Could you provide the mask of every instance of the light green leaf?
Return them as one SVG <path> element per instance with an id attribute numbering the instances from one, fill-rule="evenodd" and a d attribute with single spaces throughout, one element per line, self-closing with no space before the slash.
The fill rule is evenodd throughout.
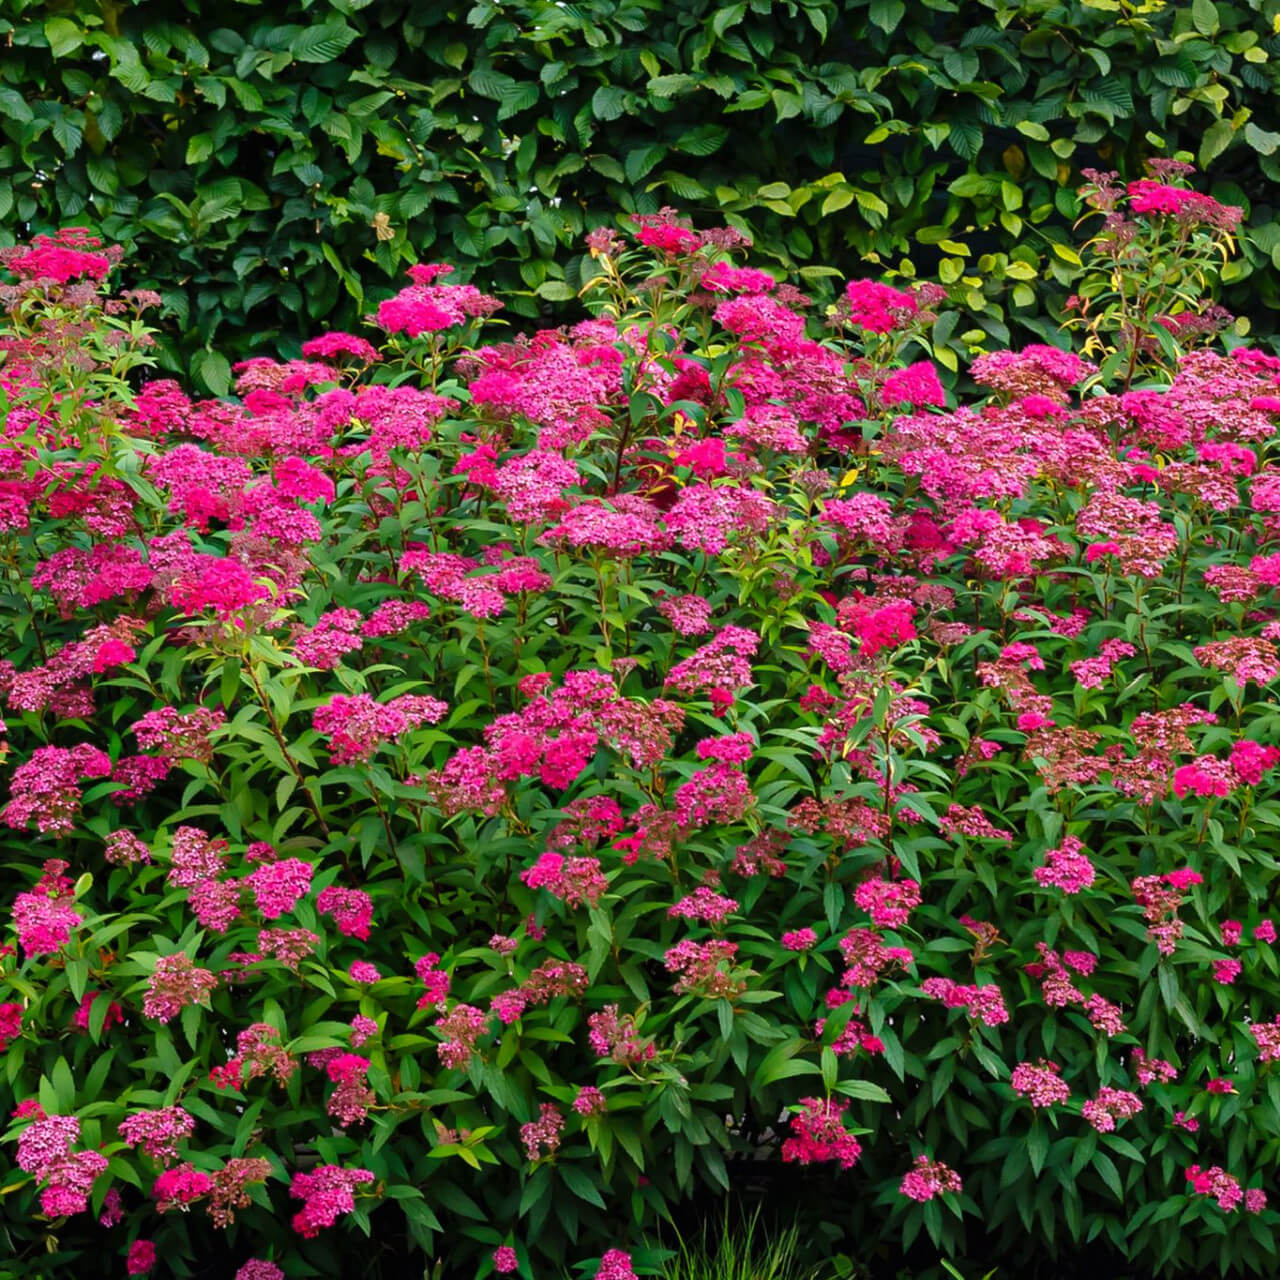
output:
<path id="1" fill-rule="evenodd" d="M 1280 133 L 1263 129 L 1254 123 L 1250 122 L 1245 125 L 1244 132 L 1245 141 L 1256 151 L 1265 156 L 1271 156 L 1280 145 Z"/>
<path id="2" fill-rule="evenodd" d="M 853 190 L 847 186 L 831 191 L 825 198 L 821 207 L 821 215 L 825 217 L 844 209 L 854 201 L 855 197 Z"/>
<path id="3" fill-rule="evenodd" d="M 1235 133 L 1231 121 L 1226 119 L 1218 119 L 1205 132 L 1201 141 L 1198 157 L 1199 166 L 1203 169 L 1224 152 L 1234 139 Z"/>
<path id="4" fill-rule="evenodd" d="M 78 24 L 64 17 L 53 17 L 44 24 L 44 33 L 50 49 L 55 58 L 64 58 L 80 47 L 84 39 L 84 31 Z"/>

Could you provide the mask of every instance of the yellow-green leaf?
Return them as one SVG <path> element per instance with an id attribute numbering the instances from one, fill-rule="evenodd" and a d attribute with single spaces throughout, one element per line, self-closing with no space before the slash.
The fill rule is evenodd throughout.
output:
<path id="1" fill-rule="evenodd" d="M 830 192 L 824 200 L 821 209 L 822 216 L 826 217 L 847 207 L 855 198 L 852 190 L 847 188 L 838 188 Z"/>

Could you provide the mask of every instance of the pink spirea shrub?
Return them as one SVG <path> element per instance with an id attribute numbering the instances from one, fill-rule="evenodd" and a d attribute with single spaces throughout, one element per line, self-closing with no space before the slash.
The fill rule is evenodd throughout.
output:
<path id="1" fill-rule="evenodd" d="M 527 332 L 490 322 L 502 303 L 432 263 L 373 309 L 370 335 L 309 335 L 298 361 L 258 353 L 235 368 L 235 398 L 199 401 L 151 371 L 140 295 L 110 293 L 121 255 L 77 231 L 2 250 L 0 485 L 8 628 L 0 675 L 0 805 L 5 851 L 0 1027 L 11 1123 L 2 1146 L 7 1231 L 27 1270 L 42 1267 L 47 1232 L 112 1274 L 147 1275 L 186 1234 L 232 1231 L 240 1280 L 278 1280 L 375 1237 L 447 1262 L 447 1273 L 548 1274 L 567 1259 L 606 1280 L 654 1272 L 653 1231 L 668 1209 L 726 1183 L 728 1156 L 783 1162 L 810 1215 L 825 1212 L 863 1248 L 929 1231 L 947 1256 L 962 1256 L 967 1230 L 1017 1249 L 1029 1222 L 1052 1222 L 1058 1239 L 1106 1238 L 1141 1271 L 1248 1261 L 1278 1224 L 1266 1194 L 1280 1124 L 1267 1081 L 1280 1052 L 1280 991 L 1269 910 L 1279 745 L 1269 703 L 1280 668 L 1280 359 L 1248 346 L 1228 351 L 1184 308 L 1127 363 L 1050 344 L 982 351 L 960 382 L 926 345 L 949 301 L 940 285 L 849 281 L 829 310 L 741 258 L 739 231 L 694 229 L 666 210 L 589 236 L 587 318 Z M 1166 168 L 1127 188 L 1095 174 L 1087 199 L 1109 218 L 1092 252 L 1139 243 L 1205 254 L 1239 219 Z M 1219 1216 L 1244 1210 L 1250 1230 L 1222 1234 Z"/>

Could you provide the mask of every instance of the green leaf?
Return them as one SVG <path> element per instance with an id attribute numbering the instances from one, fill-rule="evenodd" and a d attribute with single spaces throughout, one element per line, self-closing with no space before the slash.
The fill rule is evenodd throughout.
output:
<path id="1" fill-rule="evenodd" d="M 1028 1135 L 1026 1145 L 1028 1157 L 1033 1175 L 1038 1176 L 1042 1169 L 1049 1150 L 1050 1139 L 1047 1127 L 1039 1121 L 1038 1117 L 1033 1120 L 1031 1131 Z"/>
<path id="2" fill-rule="evenodd" d="M 1207 168 L 1210 163 L 1225 151 L 1234 139 L 1235 133 L 1231 120 L 1219 119 L 1209 126 L 1202 136 L 1198 156 L 1198 162 L 1201 168 Z"/>
<path id="3" fill-rule="evenodd" d="M 57 1110 L 65 1115 L 75 1114 L 75 1105 L 76 1091 L 74 1079 L 71 1069 L 65 1058 L 59 1058 L 54 1064 L 51 1075 L 51 1081 L 57 1100 Z"/>
<path id="4" fill-rule="evenodd" d="M 775 108 L 776 120 L 779 124 L 785 120 L 800 115 L 803 109 L 803 99 L 800 94 L 776 89 L 770 93 L 770 98 Z"/>
<path id="5" fill-rule="evenodd" d="M 289 51 L 296 60 L 305 63 L 327 63 L 336 60 L 357 37 L 357 32 L 343 21 L 339 20 L 303 30 L 290 44 Z"/>
<path id="6" fill-rule="evenodd" d="M 84 40 L 84 31 L 78 24 L 65 17 L 54 17 L 44 23 L 44 34 L 54 58 L 64 58 L 80 47 Z"/>
<path id="7" fill-rule="evenodd" d="M 892 33 L 898 26 L 906 12 L 905 0 L 871 0 L 869 11 L 869 16 L 872 23 L 886 33 Z"/>
<path id="8" fill-rule="evenodd" d="M 231 364 L 221 352 L 207 348 L 194 353 L 191 360 L 192 371 L 215 396 L 225 396 L 231 388 Z"/>
<path id="9" fill-rule="evenodd" d="M 325 259 L 338 275 L 349 295 L 356 301 L 357 305 L 363 305 L 364 291 L 359 277 L 349 270 L 338 254 L 335 248 L 327 242 L 322 242 L 321 248 Z"/>
<path id="10" fill-rule="evenodd" d="M 666 147 L 657 143 L 650 143 L 627 152 L 624 161 L 625 179 L 632 183 L 638 183 L 666 156 Z"/>
<path id="11" fill-rule="evenodd" d="M 760 1089 L 777 1081 L 799 1075 L 821 1075 L 821 1069 L 818 1064 L 808 1061 L 795 1059 L 795 1055 L 805 1050 L 805 1041 L 793 1039 L 778 1044 L 766 1054 L 754 1073 L 753 1086 Z"/>
<path id="12" fill-rule="evenodd" d="M 86 173 L 92 185 L 100 191 L 109 194 L 113 194 L 119 189 L 119 182 L 114 161 L 110 157 L 105 158 L 89 157 L 86 161 Z"/>
<path id="13" fill-rule="evenodd" d="M 611 181 L 620 182 L 625 181 L 626 177 L 623 167 L 612 156 L 602 155 L 593 156 L 590 162 L 590 167 Z"/>
<path id="14" fill-rule="evenodd" d="M 821 216 L 826 217 L 845 208 L 853 202 L 855 198 L 853 190 L 848 187 L 840 187 L 830 192 L 824 200 L 821 209 Z"/>
<path id="15" fill-rule="evenodd" d="M 1106 114 L 1111 118 L 1132 116 L 1134 109 L 1133 100 L 1129 89 L 1125 82 L 1113 75 L 1105 77 L 1093 82 L 1084 89 L 1082 96 L 1085 101 L 1105 110 Z"/>
<path id="16" fill-rule="evenodd" d="M 1192 21 L 1194 27 L 1201 35 L 1208 36 L 1215 34 L 1219 29 L 1219 20 L 1216 7 L 1212 0 L 1193 0 L 1191 7 Z"/>
<path id="17" fill-rule="evenodd" d="M 871 192 L 860 189 L 854 187 L 853 194 L 860 208 L 874 219 L 881 219 L 889 215 L 889 206 L 878 196 Z"/>
<path id="18" fill-rule="evenodd" d="M 976 121 L 957 121 L 950 126 L 947 135 L 952 150 L 963 159 L 971 162 L 977 159 L 986 138 L 984 125 Z"/>
<path id="19" fill-rule="evenodd" d="M 686 74 L 670 74 L 650 79 L 646 86 L 648 94 L 658 98 L 668 98 L 680 96 L 698 87 L 698 77 Z"/>
<path id="20" fill-rule="evenodd" d="M 878 1085 L 870 1081 L 860 1080 L 838 1082 L 834 1087 L 834 1091 L 852 1098 L 881 1103 L 890 1103 L 892 1099 L 888 1092 Z"/>
<path id="21" fill-rule="evenodd" d="M 741 1 L 722 7 L 713 16 L 711 24 L 712 30 L 717 37 L 723 37 L 729 28 L 736 25 L 742 21 L 746 13 L 746 4 Z"/>
<path id="22" fill-rule="evenodd" d="M 81 129 L 72 121 L 66 113 L 61 113 L 55 117 L 52 123 L 51 132 L 65 154 L 70 155 L 80 148 L 83 136 Z"/>
<path id="23" fill-rule="evenodd" d="M 0 109 L 11 122 L 17 124 L 27 123 L 34 118 L 34 113 L 22 95 L 15 90 L 5 86 L 0 86 Z"/>
<path id="24" fill-rule="evenodd" d="M 186 164 L 195 164 L 207 160 L 213 155 L 214 145 L 212 134 L 206 133 L 192 135 L 188 141 L 185 159 Z"/>
<path id="25" fill-rule="evenodd" d="M 467 83 L 482 97 L 491 97 L 496 100 L 502 99 L 503 91 L 511 84 L 515 83 L 511 77 L 505 76 L 487 65 L 476 67 L 467 78 Z"/>
<path id="26" fill-rule="evenodd" d="M 594 93 L 591 100 L 591 110 L 596 119 L 610 121 L 620 118 L 624 112 L 629 95 L 625 89 L 612 85 L 602 85 Z"/>
<path id="27" fill-rule="evenodd" d="M 699 200 L 705 198 L 709 193 L 701 184 L 687 175 L 665 170 L 651 186 L 665 185 L 672 194 L 683 200 Z"/>
<path id="28" fill-rule="evenodd" d="M 969 172 L 954 180 L 948 187 L 949 193 L 966 198 L 973 198 L 981 196 L 994 196 L 1000 194 L 1002 179 Z"/>
<path id="29" fill-rule="evenodd" d="M 560 1178 L 575 1196 L 603 1210 L 607 1207 L 593 1179 L 584 1170 L 566 1162 L 557 1165 L 557 1171 Z"/>
<path id="30" fill-rule="evenodd" d="M 1244 139 L 1256 151 L 1265 156 L 1271 156 L 1280 145 L 1280 133 L 1262 129 L 1251 121 L 1244 126 Z"/>
<path id="31" fill-rule="evenodd" d="M 673 144 L 675 149 L 695 156 L 703 157 L 713 154 L 723 145 L 729 135 L 729 130 L 722 125 L 710 124 L 701 124 L 687 131 Z"/>
<path id="32" fill-rule="evenodd" d="M 1099 1173 L 1103 1180 L 1113 1192 L 1117 1198 L 1123 1200 L 1123 1186 L 1118 1172 L 1112 1160 L 1103 1151 L 1097 1151 L 1093 1157 L 1091 1164 Z"/>
<path id="33" fill-rule="evenodd" d="M 89 975 L 89 961 L 82 959 L 69 960 L 66 964 L 65 969 L 68 979 L 68 983 L 73 999 L 78 1003 L 82 998 L 87 988 Z"/>

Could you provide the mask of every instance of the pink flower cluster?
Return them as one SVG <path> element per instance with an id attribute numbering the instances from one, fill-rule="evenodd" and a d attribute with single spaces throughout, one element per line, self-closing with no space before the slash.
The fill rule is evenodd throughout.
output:
<path id="1" fill-rule="evenodd" d="M 861 1145 L 843 1124 L 843 1115 L 848 1105 L 846 1101 L 812 1098 L 801 1099 L 802 1110 L 792 1116 L 790 1122 L 791 1135 L 781 1144 L 783 1161 L 805 1164 L 831 1161 L 838 1163 L 841 1169 L 851 1169 L 861 1155 Z"/>
<path id="2" fill-rule="evenodd" d="M 734 693 L 751 685 L 753 678 L 748 660 L 759 647 L 759 636 L 743 628 L 734 626 L 721 629 L 711 640 L 696 650 L 694 654 L 673 666 L 667 677 L 667 686 L 687 694 L 706 693 L 717 710 L 732 705 Z"/>
<path id="3" fill-rule="evenodd" d="M 591 856 L 572 858 L 549 851 L 542 854 L 534 865 L 521 873 L 520 879 L 531 888 L 543 888 L 571 908 L 586 904 L 594 907 L 608 887 L 608 881 L 602 870 L 599 859 Z"/>
<path id="4" fill-rule="evenodd" d="M 303 1206 L 292 1218 L 293 1229 L 304 1238 L 314 1238 L 322 1229 L 332 1226 L 341 1215 L 352 1212 L 355 1207 L 354 1193 L 356 1188 L 374 1183 L 374 1173 L 360 1168 L 348 1169 L 325 1163 L 309 1172 L 295 1172 L 289 1187 L 290 1196 L 303 1202 Z"/>
<path id="5" fill-rule="evenodd" d="M 151 1240 L 138 1239 L 131 1244 L 126 1259 L 126 1276 L 139 1276 L 148 1274 L 154 1267 L 156 1260 L 156 1246 Z"/>
<path id="6" fill-rule="evenodd" d="M 450 976 L 447 971 L 438 967 L 441 958 L 438 953 L 428 953 L 415 962 L 415 972 L 420 982 L 424 983 L 425 992 L 418 1002 L 418 1008 L 426 1008 L 443 1003 L 450 991 Z"/>
<path id="7" fill-rule="evenodd" d="M 899 1188 L 901 1195 L 918 1202 L 925 1202 L 945 1193 L 958 1193 L 962 1191 L 962 1182 L 958 1174 L 944 1163 L 922 1155 L 917 1157 L 913 1166 L 904 1176 Z"/>
<path id="8" fill-rule="evenodd" d="M 436 1020 L 435 1026 L 444 1038 L 437 1048 L 438 1057 L 446 1067 L 459 1068 L 467 1065 L 476 1051 L 476 1041 L 488 1030 L 488 1021 L 483 1011 L 473 1006 L 459 1002 L 449 1012 Z"/>
<path id="9" fill-rule="evenodd" d="M 490 548 L 483 563 L 472 558 L 451 553 L 438 553 L 418 544 L 407 549 L 400 561 L 401 572 L 416 571 L 429 591 L 443 599 L 457 602 L 468 613 L 480 620 L 495 618 L 502 614 L 510 596 L 521 596 L 545 590 L 552 582 L 537 560 L 527 556 L 506 556 L 504 548 Z"/>
<path id="10" fill-rule="evenodd" d="M 236 1052 L 224 1065 L 213 1068 L 209 1076 L 218 1088 L 239 1088 L 244 1084 L 255 1079 L 270 1076 L 279 1085 L 285 1085 L 293 1074 L 297 1064 L 293 1056 L 283 1047 L 281 1031 L 269 1024 L 257 1023 L 238 1033 Z"/>
<path id="11" fill-rule="evenodd" d="M 0 1005 L 0 1052 L 7 1049 L 9 1045 L 21 1035 L 23 1007 L 19 1003 L 7 1002 Z"/>
<path id="12" fill-rule="evenodd" d="M 974 839 L 987 839 L 1011 842 L 1014 834 L 1007 830 L 996 828 L 985 815 L 980 806 L 967 807 L 952 803 L 939 821 L 939 829 L 942 834 L 953 837 L 961 835 Z"/>
<path id="13" fill-rule="evenodd" d="M 1256 1022 L 1250 1024 L 1249 1030 L 1258 1047 L 1258 1061 L 1263 1062 L 1280 1061 L 1280 1015 L 1277 1015 L 1270 1023 Z"/>
<path id="14" fill-rule="evenodd" d="M 738 948 L 736 943 L 718 939 L 702 943 L 685 940 L 668 949 L 664 954 L 663 962 L 667 970 L 679 975 L 673 989 L 678 993 L 696 993 L 709 998 L 733 997 L 742 990 L 742 981 L 732 975 L 731 967 Z"/>
<path id="15" fill-rule="evenodd" d="M 921 899 L 920 886 L 916 881 L 908 879 L 894 881 L 876 878 L 862 881 L 853 892 L 856 905 L 870 915 L 873 926 L 879 929 L 899 929 L 905 926 L 911 911 L 920 905 Z"/>
<path id="16" fill-rule="evenodd" d="M 385 743 L 396 740 L 423 724 L 436 724 L 448 711 L 447 704 L 431 696 L 405 694 L 380 704 L 367 694 L 346 695 L 337 693 L 325 704 L 315 709 L 311 718 L 316 731 L 329 739 L 330 762 L 337 765 L 367 761 Z"/>
<path id="17" fill-rule="evenodd" d="M 434 334 L 465 323 L 468 319 L 481 319 L 501 308 L 501 302 L 470 285 L 441 285 L 434 283 L 439 277 L 452 272 L 453 267 L 443 264 L 419 264 L 409 269 L 409 275 L 413 283 L 379 305 L 377 312 L 377 323 L 390 334 L 403 333 L 408 339 L 416 339 L 426 334 Z"/>
<path id="18" fill-rule="evenodd" d="M 1132 1117 L 1143 1110 L 1142 1101 L 1132 1092 L 1103 1086 L 1096 1097 L 1085 1101 L 1082 1105 L 1082 1115 L 1098 1132 L 1114 1132 L 1117 1121 Z"/>
<path id="19" fill-rule="evenodd" d="M 36 748 L 30 759 L 15 769 L 10 784 L 10 799 L 0 814 L 0 820 L 10 827 L 18 829 L 34 825 L 41 834 L 69 835 L 80 812 L 82 793 L 79 783 L 81 779 L 107 776 L 112 768 L 110 757 L 86 742 L 71 748 L 48 746 Z"/>
<path id="20" fill-rule="evenodd" d="M 656 1052 L 654 1044 L 640 1037 L 632 1017 L 619 1014 L 618 1004 L 609 1004 L 602 1010 L 588 1015 L 588 1042 L 598 1057 L 625 1065 L 631 1065 L 652 1059 Z"/>
<path id="21" fill-rule="evenodd" d="M 194 1132 L 195 1120 L 184 1108 L 175 1105 L 154 1110 L 138 1112 L 121 1121 L 119 1128 L 121 1138 L 131 1147 L 139 1147 L 155 1162 L 166 1165 L 178 1160 L 177 1144 Z"/>
<path id="22" fill-rule="evenodd" d="M 871 929 L 853 928 L 838 943 L 840 952 L 848 968 L 842 977 L 843 984 L 848 987 L 871 987 L 879 978 L 881 973 L 894 966 L 909 966 L 913 960 L 912 951 L 902 947 L 886 947 L 880 934 Z"/>
<path id="23" fill-rule="evenodd" d="M 920 310 L 918 301 L 911 293 L 895 289 L 873 280 L 863 279 L 848 282 L 845 292 L 851 323 L 874 334 L 887 334 L 900 329 L 916 317 Z"/>
<path id="24" fill-rule="evenodd" d="M 274 919 L 293 910 L 298 900 L 310 890 L 313 871 L 312 864 L 293 858 L 267 863 L 257 867 L 245 880 L 253 894 L 257 908 L 265 919 Z"/>
<path id="25" fill-rule="evenodd" d="M 1235 636 L 1226 640 L 1209 642 L 1193 649 L 1196 660 L 1205 666 L 1222 671 L 1232 676 L 1241 687 L 1251 681 L 1266 685 L 1280 675 L 1280 649 L 1270 640 L 1259 637 Z"/>
<path id="26" fill-rule="evenodd" d="M 564 1115 L 554 1104 L 544 1103 L 540 1106 L 538 1118 L 521 1126 L 520 1134 L 527 1158 L 535 1162 L 540 1159 L 554 1155 L 559 1147 L 564 1124 Z"/>
<path id="27" fill-rule="evenodd" d="M 217 987 L 217 980 L 211 972 L 198 966 L 184 953 L 159 957 L 144 994 L 143 1014 L 165 1024 L 187 1007 L 194 1004 L 208 1005 L 210 993 Z"/>
<path id="28" fill-rule="evenodd" d="M 1015 1066 L 1011 1075 L 1010 1083 L 1015 1093 L 1028 1099 L 1034 1109 L 1046 1108 L 1069 1099 L 1071 1090 L 1061 1078 L 1061 1069 L 1058 1064 L 1041 1059 L 1037 1064 L 1022 1062 Z"/>
<path id="29" fill-rule="evenodd" d="M 713 925 L 721 925 L 727 917 L 739 909 L 739 903 L 735 900 L 719 894 L 704 886 L 697 889 L 669 908 L 667 913 L 669 917 L 698 921 Z"/>
<path id="30" fill-rule="evenodd" d="M 45 285 L 66 285 L 72 281 L 84 277 L 94 280 L 102 280 L 110 270 L 119 253 L 96 253 L 92 251 L 102 246 L 102 241 L 77 228 L 60 229 L 53 237 L 37 233 L 26 250 L 6 257 L 5 266 L 22 279 L 39 282 Z"/>
<path id="31" fill-rule="evenodd" d="M 1148 1058 L 1141 1049 L 1135 1047 L 1131 1054 L 1132 1067 L 1139 1084 L 1146 1086 L 1157 1080 L 1163 1083 L 1172 1083 L 1176 1078 L 1176 1069 L 1168 1062 L 1162 1059 Z"/>
<path id="32" fill-rule="evenodd" d="M 1177 915 L 1187 889 L 1202 882 L 1202 877 L 1189 867 L 1169 873 L 1136 877 L 1131 883 L 1131 890 L 1134 900 L 1143 910 L 1143 917 L 1147 924 L 1147 935 L 1162 955 L 1172 955 L 1178 939 L 1182 936 L 1183 924 Z"/>
<path id="33" fill-rule="evenodd" d="M 1044 864 L 1033 871 L 1034 879 L 1042 886 L 1059 888 L 1065 893 L 1071 895 L 1091 886 L 1094 882 L 1096 873 L 1092 863 L 1086 855 L 1082 853 L 1083 843 L 1078 837 L 1066 835 L 1058 847 L 1046 851 Z"/>
<path id="34" fill-rule="evenodd" d="M 603 1254 L 594 1280 L 637 1280 L 630 1255 L 619 1249 L 610 1249 Z"/>
<path id="35" fill-rule="evenodd" d="M 614 679 L 602 671 L 573 670 L 565 673 L 560 688 L 548 688 L 548 679 L 527 677 L 521 689 L 531 700 L 521 712 L 497 716 L 485 728 L 485 746 L 460 748 L 443 767 L 426 776 L 425 785 L 434 803 L 448 815 L 470 809 L 493 814 L 501 809 L 509 784 L 522 777 L 535 777 L 548 786 L 562 791 L 573 783 L 604 744 L 611 746 L 638 768 L 654 767 L 671 747 L 674 731 L 683 724 L 683 710 L 664 700 L 645 701 L 622 697 Z"/>
<path id="36" fill-rule="evenodd" d="M 93 1184 L 108 1168 L 108 1160 L 97 1151 L 73 1150 L 80 1137 L 80 1121 L 72 1116 L 46 1116 L 36 1107 L 36 1114 L 18 1136 L 17 1163 L 20 1169 L 33 1175 L 37 1181 L 46 1184 L 40 1195 L 41 1210 L 47 1217 L 56 1218 L 86 1211 Z"/>
<path id="37" fill-rule="evenodd" d="M 1101 688 L 1104 679 L 1112 673 L 1114 666 L 1121 658 L 1133 656 L 1136 652 L 1135 647 L 1127 642 L 1113 639 L 1102 642 L 1098 656 L 1075 661 L 1069 664 L 1069 668 L 1081 687 L 1087 689 Z"/>
<path id="38" fill-rule="evenodd" d="M 364 1121 L 377 1099 L 366 1080 L 370 1065 L 369 1059 L 348 1053 L 331 1058 L 326 1065 L 326 1073 L 336 1086 L 328 1101 L 327 1111 L 339 1125 L 346 1127 Z"/>
<path id="39" fill-rule="evenodd" d="M 163 1171 L 157 1178 L 152 1187 L 151 1195 L 156 1204 L 157 1212 L 163 1214 L 175 1208 L 185 1211 L 189 1205 L 207 1196 L 212 1192 L 214 1184 L 213 1179 L 209 1174 L 199 1170 L 188 1162 Z"/>
<path id="40" fill-rule="evenodd" d="M 83 918 L 74 908 L 74 884 L 63 874 L 69 865 L 64 861 L 51 858 L 43 864 L 43 876 L 30 890 L 16 895 L 13 907 L 13 922 L 23 951 L 29 956 L 52 954 L 61 950 L 70 940 L 71 930 L 83 923 Z"/>
<path id="41" fill-rule="evenodd" d="M 374 910 L 372 899 L 366 891 L 330 885 L 317 896 L 316 905 L 321 914 L 331 916 L 341 934 L 363 940 L 368 939 Z M 378 980 L 375 975 L 371 980 Z"/>
<path id="42" fill-rule="evenodd" d="M 817 935 L 813 929 L 807 927 L 797 930 L 789 931 L 782 934 L 780 941 L 784 949 L 793 952 L 805 952 L 810 950 L 817 944 Z"/>
<path id="43" fill-rule="evenodd" d="M 594 1086 L 581 1086 L 571 1106 L 575 1113 L 586 1118 L 590 1118 L 604 1114 L 608 1108 L 607 1098 L 603 1092 Z"/>
<path id="44" fill-rule="evenodd" d="M 1185 1169 L 1185 1177 L 1192 1193 L 1213 1198 L 1221 1209 L 1227 1212 L 1233 1212 L 1243 1203 L 1246 1211 L 1259 1214 L 1266 1206 L 1266 1194 L 1260 1189 L 1243 1190 L 1237 1179 L 1218 1166 L 1203 1169 L 1197 1164 Z"/>
<path id="45" fill-rule="evenodd" d="M 926 979 L 920 986 L 925 995 L 941 1000 L 947 1008 L 963 1008 L 971 1019 L 979 1021 L 988 1026 L 996 1026 L 1008 1022 L 1010 1017 L 1000 988 L 997 984 L 976 985 L 963 985 L 946 978 L 937 977 Z"/>

